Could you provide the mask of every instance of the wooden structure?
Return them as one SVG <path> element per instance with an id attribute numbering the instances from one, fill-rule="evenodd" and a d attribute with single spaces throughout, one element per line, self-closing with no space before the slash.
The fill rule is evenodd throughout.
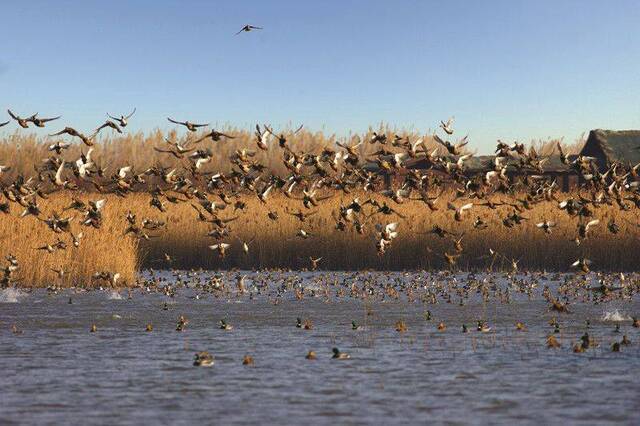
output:
<path id="1" fill-rule="evenodd" d="M 580 155 L 594 158 L 601 172 L 605 172 L 613 162 L 621 163 L 627 166 L 633 166 L 640 163 L 640 131 L 634 130 L 617 131 L 597 129 L 590 131 L 588 138 L 580 153 Z"/>

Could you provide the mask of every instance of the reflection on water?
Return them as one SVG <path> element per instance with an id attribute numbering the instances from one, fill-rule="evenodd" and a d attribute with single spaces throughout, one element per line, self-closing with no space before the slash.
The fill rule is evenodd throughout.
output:
<path id="1" fill-rule="evenodd" d="M 544 340 L 554 329 L 547 324 L 552 315 L 538 291 L 532 299 L 514 294 L 510 305 L 471 299 L 463 306 L 441 302 L 431 305 L 399 299 L 371 302 L 345 297 L 327 302 L 321 297 L 306 297 L 300 302 L 288 291 L 275 306 L 267 296 L 216 299 L 207 293 L 196 299 L 197 291 L 182 289 L 173 298 L 157 293 L 144 295 L 137 289 L 129 300 L 125 291 L 116 296 L 110 291 L 75 294 L 70 290 L 54 295 L 41 291 L 26 294 L 11 289 L 0 294 L 0 363 L 3 373 L 0 403 L 1 422 L 58 423 L 210 422 L 221 423 L 351 423 L 500 422 L 557 423 L 562 421 L 596 423 L 639 421 L 640 383 L 635 372 L 640 366 L 640 331 L 631 326 L 630 318 L 640 311 L 638 302 L 620 301 L 599 304 L 573 303 L 571 314 L 559 315 L 561 349 L 547 350 Z M 590 320 L 589 334 L 601 345 L 582 354 L 573 354 L 571 347 L 585 331 L 586 319 Z M 192 367 L 194 352 L 208 350 L 216 359 L 212 368 Z M 618 353 L 610 352 L 610 345 L 625 333 L 633 343 Z M 331 349 L 335 346 L 352 355 L 350 361 L 331 360 Z M 295 328 L 297 317 L 312 320 L 313 330 Z M 189 321 L 184 332 L 175 332 L 178 315 L 185 315 Z M 491 327 L 491 333 L 476 332 L 476 321 L 483 318 Z M 224 318 L 235 327 L 231 332 L 218 329 L 218 321 Z M 403 320 L 409 329 L 403 335 L 394 330 L 396 321 Z M 242 366 L 242 359 L 247 353 L 255 358 L 255 366 Z M 304 358 L 309 349 L 317 351 L 318 359 L 312 362 Z M 515 331 L 517 321 L 525 322 L 528 332 Z M 446 332 L 436 330 L 439 322 L 447 324 Z M 352 331 L 352 320 L 364 327 Z M 88 333 L 91 324 L 96 324 L 98 332 Z M 15 324 L 22 334 L 14 334 L 10 328 Z M 469 333 L 461 333 L 462 323 L 468 325 Z M 153 332 L 144 332 L 148 323 L 153 324 Z M 425 320 L 425 310 L 431 311 L 431 320 Z"/>

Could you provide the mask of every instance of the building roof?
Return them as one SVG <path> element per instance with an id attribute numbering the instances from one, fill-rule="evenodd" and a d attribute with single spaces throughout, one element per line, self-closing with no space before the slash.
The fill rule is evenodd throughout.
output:
<path id="1" fill-rule="evenodd" d="M 605 156 L 605 160 L 609 163 L 616 162 L 636 164 L 640 162 L 640 131 L 636 130 L 613 131 L 609 130 L 596 129 L 591 131 L 583 148 L 580 154 L 592 156 L 600 149 Z"/>

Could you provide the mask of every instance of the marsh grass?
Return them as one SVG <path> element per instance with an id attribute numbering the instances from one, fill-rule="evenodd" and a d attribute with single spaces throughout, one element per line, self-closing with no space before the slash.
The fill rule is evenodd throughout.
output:
<path id="1" fill-rule="evenodd" d="M 177 160 L 172 156 L 154 151 L 153 146 L 165 149 L 170 147 L 163 139 L 182 142 L 189 140 L 195 141 L 205 133 L 179 133 L 175 131 L 163 132 L 157 130 L 147 134 L 137 133 L 114 136 L 105 133 L 96 141 L 92 157 L 98 165 L 107 166 L 110 174 L 120 166 L 131 165 L 137 173 L 155 165 L 174 166 L 178 164 L 188 165 L 187 159 Z M 40 166 L 43 160 L 54 154 L 47 150 L 48 146 L 59 140 L 73 141 L 73 145 L 62 154 L 66 161 L 75 161 L 82 152 L 87 152 L 87 147 L 70 138 L 50 137 L 42 137 L 35 134 L 16 131 L 0 139 L 0 164 L 9 165 L 13 168 L 4 175 L 4 179 L 10 179 L 18 175 L 33 175 L 35 166 Z M 286 175 L 287 171 L 282 162 L 282 150 L 274 140 L 266 152 L 257 148 L 253 129 L 248 130 L 228 127 L 219 130 L 235 138 L 213 142 L 209 139 L 189 147 L 198 149 L 211 148 L 215 154 L 213 160 L 204 166 L 201 171 L 230 172 L 232 165 L 229 159 L 236 150 L 245 149 L 256 151 L 255 160 L 266 166 L 269 171 L 281 175 Z M 382 123 L 378 129 L 371 129 L 363 134 L 353 134 L 343 137 L 321 132 L 313 132 L 303 129 L 295 134 L 290 130 L 282 128 L 282 133 L 287 136 L 287 145 L 296 152 L 320 153 L 324 147 L 339 149 L 335 142 L 352 145 L 364 140 L 368 140 L 374 131 L 387 134 L 390 140 L 397 131 Z M 415 132 L 397 130 L 398 135 L 409 138 L 413 142 L 422 137 L 429 146 L 434 148 L 438 146 L 430 136 L 419 135 Z M 378 150 L 381 146 L 364 143 L 358 148 L 362 158 Z"/>
<path id="2" fill-rule="evenodd" d="M 305 223 L 286 213 L 300 208 L 300 202 L 277 194 L 266 207 L 253 196 L 245 196 L 248 206 L 245 212 L 224 211 L 220 217 L 239 217 L 227 225 L 231 236 L 221 240 L 232 245 L 224 260 L 207 247 L 217 242 L 206 234 L 213 227 L 209 224 L 196 221 L 196 213 L 188 203 L 170 204 L 165 214 L 150 206 L 148 194 L 133 194 L 126 198 L 107 196 L 102 229 L 80 226 L 81 212 L 67 211 L 76 217 L 72 225 L 73 233 L 84 232 L 80 247 L 73 248 L 69 234 L 56 234 L 32 216 L 18 219 L 19 211 L 0 216 L 1 255 L 15 254 L 21 265 L 18 276 L 22 285 L 44 286 L 54 283 L 66 285 L 100 285 L 89 278 L 97 271 L 119 272 L 127 284 L 134 284 L 139 267 L 166 268 L 244 269 L 277 268 L 305 269 L 310 267 L 309 257 L 323 257 L 318 268 L 328 270 L 351 270 L 370 269 L 391 270 L 448 268 L 443 258 L 443 252 L 454 253 L 452 238 L 442 239 L 428 232 L 436 224 L 463 237 L 464 250 L 456 268 L 463 270 L 486 269 L 491 263 L 489 247 L 501 254 L 493 262 L 494 270 L 511 270 L 511 259 L 518 260 L 520 270 L 568 270 L 571 263 L 581 256 L 593 260 L 593 270 L 636 270 L 637 262 L 634 255 L 640 248 L 640 229 L 635 223 L 636 212 L 621 212 L 617 208 L 605 206 L 594 211 L 601 222 L 578 247 L 575 242 L 577 219 L 570 218 L 551 203 L 539 204 L 523 214 L 530 219 L 520 226 L 509 229 L 500 220 L 512 211 L 506 208 L 491 210 L 475 206 L 463 222 L 455 222 L 444 201 L 440 201 L 440 210 L 432 212 L 416 203 L 394 206 L 408 218 L 400 221 L 399 234 L 383 257 L 377 254 L 373 237 L 375 223 L 387 223 L 399 220 L 394 216 L 378 215 L 370 218 L 363 236 L 353 230 L 337 231 L 331 212 L 354 197 L 335 197 L 325 201 Z M 166 227 L 160 232 L 149 231 L 150 240 L 140 240 L 124 235 L 127 224 L 125 217 L 128 210 L 136 213 L 139 221 L 145 218 L 166 221 Z M 68 205 L 71 199 L 69 194 L 52 195 L 45 205 L 43 217 Z M 67 242 L 68 248 L 51 254 L 35 249 L 59 238 Z M 552 234 L 547 235 L 535 227 L 535 222 L 553 217 L 558 223 Z M 605 223 L 613 217 L 622 229 L 618 235 L 609 234 Z M 471 224 L 478 215 L 490 225 L 488 229 L 476 231 Z M 314 235 L 306 240 L 294 235 L 300 228 Z M 280 218 L 276 223 L 266 217 L 269 209 L 278 212 Z M 51 268 L 66 270 L 66 277 L 60 282 Z M 251 241 L 249 255 L 244 255 L 240 240 Z M 94 193 L 78 197 L 85 201 L 98 199 Z M 165 252 L 174 260 L 170 264 L 165 259 Z"/>
<path id="3" fill-rule="evenodd" d="M 440 210 L 433 212 L 416 203 L 393 206 L 408 218 L 402 221 L 395 216 L 376 215 L 367 222 L 365 235 L 360 235 L 350 228 L 346 231 L 337 230 L 331 214 L 342 204 L 347 204 L 357 193 L 346 197 L 335 196 L 325 202 L 303 223 L 286 212 L 300 208 L 300 202 L 278 195 L 265 207 L 254 197 L 246 198 L 247 212 L 223 213 L 220 217 L 240 217 L 227 225 L 231 236 L 222 241 L 232 244 L 226 258 L 221 259 L 207 247 L 216 241 L 206 235 L 210 228 L 207 224 L 195 221 L 195 213 L 189 204 L 172 205 L 166 215 L 167 227 L 158 237 L 140 243 L 142 265 L 166 266 L 162 261 L 165 252 L 175 259 L 174 267 L 217 269 L 240 268 L 245 269 L 286 267 L 297 269 L 310 267 L 309 257 L 322 257 L 320 269 L 337 270 L 378 269 L 389 270 L 446 268 L 442 253 L 454 253 L 452 238 L 442 239 L 428 232 L 436 224 L 463 237 L 464 251 L 457 266 L 462 269 L 486 268 L 491 262 L 489 247 L 501 254 L 493 263 L 495 269 L 511 269 L 511 260 L 518 260 L 520 269 L 566 270 L 579 256 L 592 259 L 595 270 L 631 270 L 636 268 L 636 260 L 628 254 L 640 249 L 639 229 L 635 224 L 635 212 L 622 212 L 614 207 L 601 207 L 595 211 L 601 221 L 592 234 L 578 246 L 575 242 L 577 218 L 570 218 L 553 203 L 539 204 L 522 215 L 529 218 L 523 225 L 506 229 L 501 220 L 512 211 L 504 206 L 494 211 L 476 206 L 462 223 L 454 221 L 445 201 L 440 201 Z M 373 236 L 375 223 L 385 224 L 394 221 L 400 222 L 400 234 L 383 257 L 377 254 Z M 142 216 L 161 218 L 162 214 L 155 213 L 141 195 L 136 195 L 137 212 Z M 548 235 L 535 227 L 535 223 L 545 218 L 558 221 L 552 234 Z M 606 223 L 611 217 L 622 227 L 618 236 L 607 232 Z M 472 224 L 477 215 L 490 225 L 486 230 L 475 230 Z M 306 240 L 294 235 L 300 228 L 314 235 Z M 269 209 L 278 212 L 280 218 L 276 223 L 266 217 Z M 251 241 L 249 255 L 243 254 L 240 241 Z M 361 194 L 361 199 L 367 199 L 369 195 Z"/>
<path id="4" fill-rule="evenodd" d="M 497 269 L 511 267 L 511 260 L 517 260 L 521 269 L 566 270 L 579 256 L 591 259 L 595 270 L 633 270 L 638 266 L 634 255 L 640 247 L 636 211 L 624 212 L 611 205 L 595 209 L 595 214 L 601 221 L 588 240 L 577 246 L 573 240 L 576 234 L 577 220 L 558 210 L 556 203 L 541 203 L 523 214 L 530 219 L 522 225 L 510 229 L 502 226 L 502 220 L 513 208 L 501 207 L 494 211 L 475 206 L 462 222 L 454 222 L 452 212 L 446 210 L 446 200 L 454 198 L 452 194 L 444 194 L 439 202 L 440 211 L 432 212 L 418 201 L 393 206 L 408 219 L 379 215 L 367 219 L 365 235 L 357 234 L 351 227 L 346 231 L 336 230 L 332 213 L 355 197 L 382 199 L 379 195 L 338 193 L 321 204 L 316 214 L 303 223 L 286 212 L 302 208 L 301 202 L 276 193 L 266 207 L 252 194 L 239 195 L 248 203 L 246 211 L 231 212 L 232 206 L 221 213 L 221 217 L 240 216 L 228 225 L 230 236 L 222 241 L 232 245 L 225 259 L 221 259 L 207 247 L 218 242 L 206 235 L 213 225 L 197 221 L 195 212 L 189 203 L 167 204 L 168 210 L 165 214 L 149 205 L 150 195 L 144 192 L 133 193 L 125 198 L 81 191 L 72 193 L 57 192 L 41 203 L 44 218 L 68 205 L 73 196 L 85 201 L 106 198 L 103 226 L 98 230 L 80 225 L 81 213 L 74 210 L 66 212 L 77 217 L 72 224 L 74 234 L 84 232 L 80 247 L 75 249 L 68 234 L 54 234 L 45 224 L 30 216 L 19 220 L 20 206 L 13 204 L 11 215 L 0 215 L 0 255 L 15 254 L 22 265 L 16 279 L 24 286 L 44 286 L 54 283 L 65 285 L 95 285 L 90 276 L 99 271 L 120 272 L 123 283 L 134 284 L 140 267 L 229 269 L 280 268 L 302 269 L 310 266 L 309 257 L 322 257 L 319 267 L 326 270 L 389 269 L 397 270 L 447 268 L 442 253 L 454 253 L 453 241 L 428 233 L 435 224 L 463 237 L 464 250 L 455 268 L 467 270 L 487 267 L 490 263 Z M 132 165 L 136 173 L 154 165 L 177 166 L 175 158 L 153 151 L 154 146 L 165 146 L 163 132 L 156 131 L 146 135 L 139 134 L 103 138 L 96 144 L 93 158 L 97 165 L 109 166 L 108 175 L 123 165 Z M 35 167 L 51 154 L 46 147 L 57 139 L 16 133 L 0 140 L 0 164 L 8 164 L 13 168 L 1 177 L 6 184 L 18 175 L 33 176 Z M 285 175 L 280 149 L 275 143 L 267 152 L 257 150 L 251 131 L 225 128 L 236 139 L 217 142 L 207 141 L 198 147 L 212 147 L 216 155 L 205 171 L 228 172 L 231 168 L 229 158 L 236 149 L 246 148 L 257 151 L 256 160 L 268 167 L 270 172 Z M 336 140 L 351 145 L 369 137 L 371 133 L 341 137 L 303 130 L 289 139 L 290 147 L 296 151 L 319 153 L 325 146 L 335 148 Z M 160 232 L 149 231 L 150 240 L 140 240 L 124 235 L 127 224 L 125 217 L 129 209 L 137 215 L 139 221 L 145 218 L 166 221 L 166 227 Z M 399 235 L 383 257 L 376 253 L 374 237 L 376 223 L 385 223 L 400 221 Z M 66 241 L 69 248 L 50 254 L 35 248 L 56 241 L 58 236 Z M 557 226 L 550 237 L 534 227 L 535 223 L 545 218 L 557 221 Z M 73 161 L 88 148 L 76 144 L 62 154 L 66 161 Z M 557 140 L 534 142 L 539 153 L 553 154 Z M 612 217 L 622 229 L 618 235 L 609 234 L 605 224 Z M 478 215 L 490 225 L 487 230 L 474 230 L 471 224 Z M 363 157 L 380 147 L 365 143 L 359 148 Z M 269 209 L 279 212 L 280 220 L 273 222 L 266 216 Z M 294 236 L 300 228 L 311 233 L 312 238 L 304 239 Z M 249 255 L 242 253 L 240 241 L 251 241 Z M 397 131 L 401 135 L 414 140 L 421 136 L 414 132 Z M 382 124 L 377 132 L 386 132 L 391 137 L 396 131 Z M 565 152 L 576 152 L 580 141 L 565 147 Z M 60 281 L 52 269 L 65 269 L 65 277 Z M 166 137 L 183 141 L 185 136 L 170 132 Z M 501 254 L 492 260 L 489 255 L 489 247 Z M 175 260 L 167 264 L 165 253 Z M 436 147 L 427 136 L 427 144 Z"/>
<path id="5" fill-rule="evenodd" d="M 103 133 L 96 142 L 92 156 L 97 165 L 106 167 L 109 175 L 119 167 L 131 165 L 135 172 L 139 173 L 155 165 L 173 167 L 177 164 L 188 165 L 187 159 L 177 160 L 172 156 L 155 151 L 152 147 L 169 148 L 168 144 L 164 141 L 165 137 L 173 141 L 197 140 L 203 133 L 179 133 L 175 131 L 164 132 L 156 130 L 146 134 L 142 133 L 119 135 Z M 3 180 L 13 179 L 16 175 L 30 176 L 34 174 L 34 167 L 39 167 L 43 160 L 55 154 L 47 150 L 48 146 L 60 140 L 72 141 L 73 145 L 61 155 L 67 162 L 76 160 L 82 152 L 87 152 L 88 148 L 72 138 L 40 136 L 22 131 L 0 137 L 0 164 L 12 166 L 11 170 L 3 174 Z M 353 133 L 346 136 L 339 136 L 322 132 L 313 132 L 303 129 L 294 135 L 290 129 L 282 129 L 282 133 L 287 136 L 288 146 L 296 152 L 319 153 L 326 147 L 338 150 L 337 142 L 348 145 L 354 145 L 361 141 L 366 141 L 358 149 L 361 159 L 380 149 L 380 145 L 372 145 L 367 142 L 373 133 L 386 134 L 390 141 L 395 134 L 414 142 L 421 137 L 429 149 L 438 149 L 440 156 L 446 153 L 443 147 L 435 142 L 429 132 L 425 135 L 415 131 L 396 129 L 382 123 L 376 128 L 369 128 L 367 132 L 360 134 Z M 256 151 L 255 160 L 266 166 L 269 171 L 282 176 L 289 174 L 282 162 L 282 151 L 275 140 L 266 152 L 256 147 L 253 129 L 240 129 L 228 126 L 220 130 L 235 137 L 214 142 L 209 139 L 191 147 L 196 149 L 211 148 L 215 154 L 213 160 L 203 167 L 203 172 L 230 172 L 232 165 L 229 160 L 236 149 L 246 149 Z M 542 155 L 557 155 L 556 143 L 561 142 L 566 153 L 577 153 L 584 143 L 584 136 L 572 143 L 566 143 L 561 139 L 533 140 L 528 144 L 533 147 Z M 471 141 L 468 147 L 469 152 L 478 153 Z M 387 142 L 386 149 L 402 152 Z"/>
<path id="6" fill-rule="evenodd" d="M 53 284 L 87 286 L 106 284 L 92 281 L 91 276 L 96 272 L 103 271 L 120 272 L 123 284 L 132 284 L 135 280 L 139 265 L 138 244 L 135 239 L 123 236 L 124 220 L 128 206 L 115 196 L 108 196 L 102 229 L 96 229 L 80 225 L 81 213 L 76 211 L 68 210 L 65 215 L 73 216 L 72 229 L 74 234 L 83 233 L 79 248 L 74 248 L 70 234 L 56 234 L 44 224 L 32 215 L 19 219 L 20 212 L 15 204 L 10 215 L 0 214 L 0 253 L 3 257 L 10 254 L 16 256 L 20 264 L 20 268 L 15 275 L 18 285 L 25 287 L 41 287 Z M 54 211 L 60 211 L 70 203 L 72 195 L 59 193 L 51 197 L 46 204 L 42 203 L 42 218 L 46 218 Z M 58 238 L 66 242 L 68 246 L 66 250 L 58 250 L 52 253 L 36 248 L 55 243 Z M 63 269 L 65 273 L 62 281 L 52 269 Z M 97 200 L 97 196 L 81 198 Z"/>

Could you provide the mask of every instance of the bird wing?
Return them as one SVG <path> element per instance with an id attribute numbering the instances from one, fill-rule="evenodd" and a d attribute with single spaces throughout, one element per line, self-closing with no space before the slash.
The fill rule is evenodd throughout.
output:
<path id="1" fill-rule="evenodd" d="M 182 125 L 186 125 L 186 122 L 180 122 L 172 119 L 168 117 L 167 119 L 172 123 Z"/>
<path id="2" fill-rule="evenodd" d="M 462 213 L 463 212 L 466 210 L 471 209 L 473 207 L 473 203 L 469 203 L 460 207 L 459 211 Z"/>
<path id="3" fill-rule="evenodd" d="M 155 151 L 162 153 L 169 153 L 173 155 L 177 158 L 182 158 L 182 157 L 179 153 L 175 152 L 172 150 L 164 150 L 157 147 L 153 147 Z"/>
<path id="4" fill-rule="evenodd" d="M 394 232 L 397 230 L 398 226 L 398 222 L 394 222 L 386 225 L 385 230 L 389 233 Z"/>
<path id="5" fill-rule="evenodd" d="M 123 179 L 124 178 L 125 178 L 127 173 L 131 171 L 131 166 L 127 166 L 120 168 L 118 171 L 118 176 Z"/>
<path id="6" fill-rule="evenodd" d="M 433 137 L 434 140 L 438 143 L 446 147 L 446 145 L 445 141 L 440 138 L 437 134 L 434 134 Z"/>
<path id="7" fill-rule="evenodd" d="M 55 178 L 55 183 L 60 186 L 64 185 L 64 181 L 62 181 L 61 177 L 63 169 L 64 169 L 65 163 L 66 162 L 62 161 L 56 173 Z"/>
<path id="8" fill-rule="evenodd" d="M 600 221 L 598 219 L 594 219 L 587 223 L 586 227 L 585 228 L 587 231 L 589 228 L 589 227 L 597 225 Z"/>
<path id="9" fill-rule="evenodd" d="M 106 199 L 101 199 L 95 202 L 96 210 L 101 210 L 104 206 L 106 203 Z"/>
<path id="10" fill-rule="evenodd" d="M 56 133 L 48 135 L 51 136 L 57 136 L 68 133 L 68 129 L 66 128 Z"/>

